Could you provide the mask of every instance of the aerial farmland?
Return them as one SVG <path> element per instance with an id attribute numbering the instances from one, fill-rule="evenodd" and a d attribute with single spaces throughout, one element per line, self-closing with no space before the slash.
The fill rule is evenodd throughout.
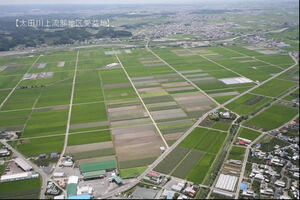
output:
<path id="1" fill-rule="evenodd" d="M 7 142 L 32 162 L 39 163 L 36 159 L 43 155 L 47 156 L 47 164 L 55 166 L 62 162 L 61 158 L 51 159 L 50 154 L 56 153 L 71 156 L 75 168 L 85 164 L 109 161 L 115 162 L 121 178 L 125 180 L 140 176 L 156 160 L 164 154 L 165 150 L 174 147 L 152 170 L 167 176 L 171 176 L 197 184 L 210 185 L 213 171 L 223 157 L 223 152 L 231 141 L 240 138 L 253 141 L 266 131 L 272 130 L 293 119 L 299 113 L 291 101 L 284 98 L 291 93 L 298 90 L 297 81 L 289 81 L 289 71 L 297 68 L 292 58 L 288 55 L 282 56 L 287 63 L 272 64 L 266 61 L 274 57 L 255 53 L 256 57 L 250 57 L 251 51 L 245 50 L 246 54 L 235 51 L 235 47 L 188 48 L 153 48 L 129 49 L 93 48 L 53 52 L 16 57 L 13 62 L 9 59 L 0 61 L 8 68 L 0 72 L 2 77 L 13 77 L 9 84 L 4 81 L 1 85 L 3 103 L 0 110 L 1 130 L 18 132 L 18 135 Z M 243 161 L 246 147 L 231 146 L 227 159 Z M 234 135 L 232 128 L 239 116 L 249 116 L 241 124 L 242 128 Z M 230 112 L 230 117 L 225 116 L 216 122 L 212 116 Z M 271 78 L 274 72 L 285 72 L 264 84 L 265 79 Z M 259 71 L 258 76 L 248 71 L 255 67 Z M 11 94 L 10 88 L 17 85 Z M 180 138 L 185 138 L 177 144 Z M 185 136 L 188 131 L 192 132 Z"/>
<path id="2" fill-rule="evenodd" d="M 65 36 L 51 36 L 51 32 L 63 31 L 59 29 L 46 30 L 49 41 L 34 48 L 27 45 L 12 47 L 7 51 L 0 52 L 0 199 L 30 198 L 37 199 L 92 199 L 96 198 L 163 199 L 196 199 L 299 198 L 299 48 L 295 44 L 300 41 L 295 35 L 295 16 L 299 13 L 287 6 L 288 15 L 283 19 L 277 14 L 282 12 L 280 8 L 265 9 L 268 17 L 244 7 L 240 10 L 196 10 L 187 6 L 191 13 L 180 12 L 181 8 L 174 7 L 180 14 L 170 13 L 157 7 L 159 17 L 155 16 L 156 12 L 144 16 L 143 9 L 136 7 L 137 13 L 119 7 L 123 14 L 117 15 L 110 20 L 101 20 L 101 28 L 90 27 L 86 30 L 72 29 L 76 36 L 73 43 L 64 44 Z M 33 42 L 42 42 L 41 38 L 32 38 Z M 248 14 L 256 23 L 244 18 Z M 110 16 L 109 7 L 104 16 Z M 100 34 L 109 34 L 102 38 Z"/>

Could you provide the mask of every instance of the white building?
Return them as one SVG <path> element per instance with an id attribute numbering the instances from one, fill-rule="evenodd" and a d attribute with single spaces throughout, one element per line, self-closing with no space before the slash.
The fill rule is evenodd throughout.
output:
<path id="1" fill-rule="evenodd" d="M 236 176 L 227 175 L 223 174 L 222 173 L 219 177 L 218 182 L 217 180 L 216 188 L 217 188 L 229 191 L 234 191 L 236 183 L 238 179 Z"/>
<path id="2" fill-rule="evenodd" d="M 62 164 L 63 166 L 68 167 L 72 167 L 73 165 L 73 161 L 69 160 L 65 160 L 67 161 L 63 161 Z"/>
<path id="3" fill-rule="evenodd" d="M 6 149 L 0 149 L 0 157 L 4 156 L 2 157 L 6 156 L 9 156 L 10 155 L 10 151 L 9 151 Z"/>
<path id="4" fill-rule="evenodd" d="M 91 194 L 89 195 L 93 194 L 93 188 L 89 186 L 84 186 L 82 187 L 78 187 L 77 194 L 78 195 Z"/>
<path id="5" fill-rule="evenodd" d="M 68 179 L 68 184 L 78 184 L 79 177 L 77 176 L 70 176 Z"/>
<path id="6" fill-rule="evenodd" d="M 180 192 L 183 188 L 181 186 L 177 185 L 174 185 L 170 188 L 173 190 L 177 192 Z"/>
<path id="7" fill-rule="evenodd" d="M 23 172 L 21 173 L 12 174 L 6 175 L 2 175 L 0 179 L 0 182 L 4 182 L 15 181 L 20 180 L 34 178 L 36 178 L 40 175 L 36 174 L 32 174 L 31 172 Z"/>
<path id="8" fill-rule="evenodd" d="M 53 177 L 58 178 L 60 178 L 65 177 L 65 173 L 63 172 L 55 172 L 54 174 L 53 172 Z"/>
<path id="9" fill-rule="evenodd" d="M 277 186 L 281 187 L 285 187 L 286 183 L 285 185 L 285 182 L 278 180 L 277 181 L 276 180 L 274 184 Z"/>
<path id="10" fill-rule="evenodd" d="M 25 160 L 24 160 L 20 158 L 17 158 L 14 160 L 17 165 L 25 171 L 28 171 L 32 170 L 31 164 L 30 166 Z"/>

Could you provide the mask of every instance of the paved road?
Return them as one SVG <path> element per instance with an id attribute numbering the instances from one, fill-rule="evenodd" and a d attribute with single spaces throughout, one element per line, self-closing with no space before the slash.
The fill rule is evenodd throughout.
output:
<path id="1" fill-rule="evenodd" d="M 57 169 L 57 167 L 61 161 L 61 160 L 65 153 L 67 147 L 69 131 L 70 127 L 71 113 L 72 115 L 73 100 L 75 88 L 76 79 L 77 73 L 78 63 L 79 51 L 77 51 L 77 54 L 75 66 L 73 80 L 72 84 L 72 88 L 70 100 L 68 116 L 66 129 L 66 133 L 64 145 L 63 150 L 61 153 L 60 158 L 56 166 Z"/>
<path id="2" fill-rule="evenodd" d="M 147 113 L 151 120 L 153 124 L 157 130 L 159 134 L 162 139 L 162 140 L 167 148 L 169 148 L 169 146 L 166 141 L 157 125 L 151 114 L 145 104 L 139 93 L 136 88 L 127 72 L 122 63 L 117 55 L 116 56 L 116 57 L 122 68 L 127 77 L 135 91 Z"/>
<path id="3" fill-rule="evenodd" d="M 63 149 L 60 155 L 60 157 L 58 161 L 55 166 L 54 170 L 52 172 L 49 176 L 50 179 L 50 176 L 56 171 L 58 167 L 61 163 L 61 162 L 66 150 L 68 142 L 69 131 L 70 127 L 70 123 L 72 111 L 73 101 L 74 94 L 75 88 L 76 79 L 77 75 L 78 63 L 79 51 L 78 49 L 77 53 L 75 65 L 73 80 L 72 84 L 72 88 L 70 100 L 68 116 L 66 129 L 65 138 Z M 62 188 L 60 188 L 63 192 L 65 195 L 66 197 L 66 191 Z"/>
<path id="4" fill-rule="evenodd" d="M 251 146 L 261 139 L 266 133 L 262 133 L 259 137 L 255 139 L 252 143 L 248 145 L 246 149 L 244 158 L 242 166 L 242 168 L 238 182 L 238 183 L 235 195 L 235 199 L 238 199 L 240 190 L 239 188 L 240 188 L 242 181 L 243 180 L 245 171 L 248 158 L 250 152 Z"/>
<path id="5" fill-rule="evenodd" d="M 22 82 L 23 78 L 23 75 L 16 85 L 10 92 L 0 105 L 0 111 L 1 109 L 6 102 L 16 89 L 21 82 Z M 41 56 L 38 56 L 38 57 L 34 62 L 27 70 L 24 74 L 28 73 L 35 64 L 39 59 Z"/>

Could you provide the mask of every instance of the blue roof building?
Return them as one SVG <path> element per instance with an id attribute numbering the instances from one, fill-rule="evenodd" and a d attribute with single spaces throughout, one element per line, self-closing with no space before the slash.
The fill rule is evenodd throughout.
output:
<path id="1" fill-rule="evenodd" d="M 246 191 L 248 186 L 247 187 L 247 183 L 241 183 L 240 189 L 243 191 Z"/>
<path id="2" fill-rule="evenodd" d="M 92 195 L 77 195 L 75 196 L 69 196 L 68 199 L 92 199 Z"/>

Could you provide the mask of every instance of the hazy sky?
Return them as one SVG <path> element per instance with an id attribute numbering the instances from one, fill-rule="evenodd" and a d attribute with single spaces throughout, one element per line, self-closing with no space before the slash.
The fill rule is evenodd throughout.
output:
<path id="1" fill-rule="evenodd" d="M 7 4 L 125 4 L 142 3 L 146 4 L 151 3 L 183 3 L 200 2 L 205 0 L 0 0 L 0 4 L 2 5 Z"/>
<path id="2" fill-rule="evenodd" d="M 190 3 L 198 3 L 202 2 L 217 3 L 224 3 L 235 2 L 244 3 L 246 2 L 251 3 L 255 2 L 272 1 L 270 0 L 0 0 L 0 5 L 23 4 L 167 4 L 174 3 L 176 4 L 181 3 L 185 4 Z M 297 2 L 299 0 L 271 0 L 273 1 L 282 2 L 286 2 L 293 1 Z"/>

